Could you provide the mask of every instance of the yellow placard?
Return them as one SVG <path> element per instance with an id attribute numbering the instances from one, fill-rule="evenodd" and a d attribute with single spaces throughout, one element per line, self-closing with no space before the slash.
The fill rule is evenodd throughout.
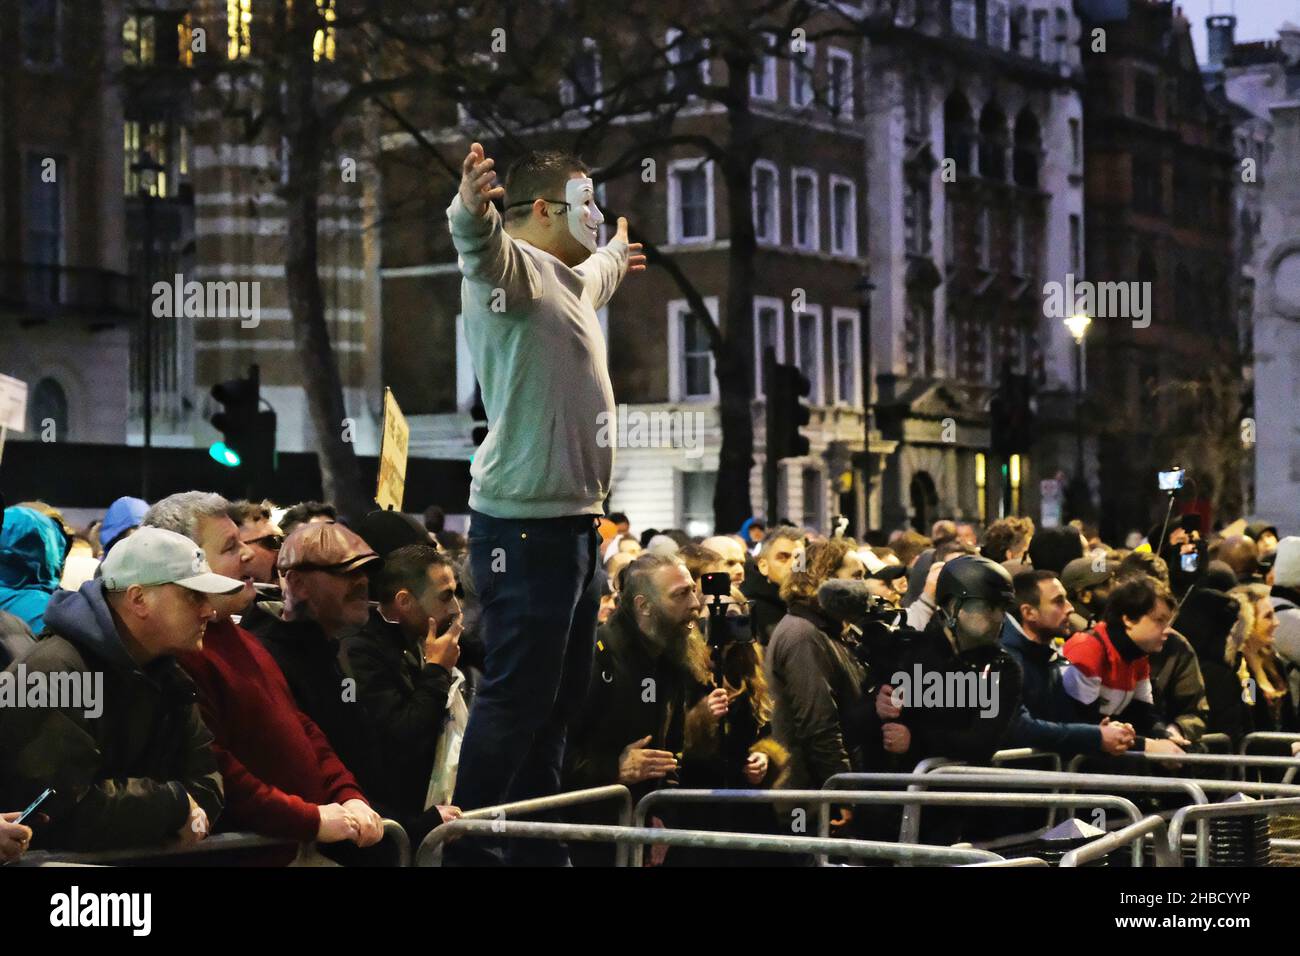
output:
<path id="1" fill-rule="evenodd" d="M 380 451 L 375 501 L 381 509 L 402 510 L 408 453 L 409 426 L 390 389 L 385 387 L 383 432 Z"/>

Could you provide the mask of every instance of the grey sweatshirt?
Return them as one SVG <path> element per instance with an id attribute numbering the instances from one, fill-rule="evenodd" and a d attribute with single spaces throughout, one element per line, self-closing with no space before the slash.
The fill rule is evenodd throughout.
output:
<path id="1" fill-rule="evenodd" d="M 612 420 L 616 409 L 606 359 L 606 346 L 596 312 L 612 298 L 627 268 L 628 243 L 615 240 L 572 269 L 554 256 L 505 233 L 499 212 L 491 204 L 480 218 L 466 210 L 457 193 L 446 213 L 462 276 L 461 307 L 466 338 L 488 418 L 489 431 L 471 466 L 470 508 L 501 518 L 543 518 L 602 513 L 612 477 L 614 447 L 598 445 L 597 436 L 612 431 L 601 424 Z"/>

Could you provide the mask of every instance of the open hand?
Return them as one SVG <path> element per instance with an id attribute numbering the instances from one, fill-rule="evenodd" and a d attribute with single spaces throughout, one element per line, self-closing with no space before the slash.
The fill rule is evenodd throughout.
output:
<path id="1" fill-rule="evenodd" d="M 471 146 L 462 166 L 462 178 L 459 189 L 459 194 L 463 205 L 472 215 L 481 216 L 486 213 L 488 204 L 493 200 L 504 198 L 505 194 L 504 187 L 496 184 L 495 161 L 485 157 L 482 144 L 475 142 Z"/>
<path id="2" fill-rule="evenodd" d="M 642 272 L 646 270 L 646 256 L 642 253 L 643 245 L 639 242 L 628 242 L 628 261 L 627 272 Z M 628 220 L 624 217 L 619 217 L 615 239 L 627 242 L 628 238 Z"/>

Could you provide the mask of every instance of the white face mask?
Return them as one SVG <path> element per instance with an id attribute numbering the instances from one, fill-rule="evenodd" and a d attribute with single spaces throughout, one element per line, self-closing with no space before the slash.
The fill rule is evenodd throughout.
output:
<path id="1" fill-rule="evenodd" d="M 565 199 L 568 204 L 567 220 L 570 231 L 577 241 L 590 251 L 595 252 L 597 248 L 597 229 L 604 221 L 604 217 L 596 205 L 594 197 L 594 185 L 592 179 L 583 177 L 567 179 L 565 190 Z"/>

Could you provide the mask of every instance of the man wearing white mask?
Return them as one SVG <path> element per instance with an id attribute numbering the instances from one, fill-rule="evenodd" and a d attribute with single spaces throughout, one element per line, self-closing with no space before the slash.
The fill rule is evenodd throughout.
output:
<path id="1" fill-rule="evenodd" d="M 462 273 L 461 306 L 466 336 L 490 429 L 471 466 L 469 569 L 480 600 L 486 665 L 463 742 L 454 803 L 469 809 L 558 792 L 567 721 L 584 697 L 590 670 L 599 597 L 596 519 L 610 490 L 614 448 L 601 439 L 616 411 L 597 311 L 610 300 L 626 273 L 645 270 L 640 244 L 627 242 L 627 221 L 620 217 L 615 237 L 605 248 L 596 248 L 601 215 L 587 167 L 575 157 L 557 152 L 528 153 L 510 167 L 504 187 L 497 185 L 494 163 L 475 142 L 463 162 L 461 185 L 446 214 Z M 513 842 L 508 861 L 563 865 L 567 857 L 556 843 L 533 850 Z M 491 203 L 505 199 L 505 219 Z"/>

